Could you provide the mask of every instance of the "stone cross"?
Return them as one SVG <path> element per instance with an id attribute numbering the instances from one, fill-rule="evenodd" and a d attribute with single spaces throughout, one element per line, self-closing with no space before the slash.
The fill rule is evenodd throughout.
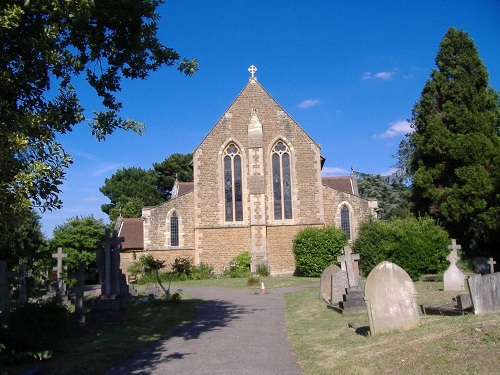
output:
<path id="1" fill-rule="evenodd" d="M 488 261 L 488 263 L 490 266 L 490 274 L 493 274 L 494 272 L 494 266 L 496 263 L 496 262 L 491 256 Z"/>
<path id="2" fill-rule="evenodd" d="M 253 65 L 251 65 L 248 69 L 248 70 L 251 74 L 251 78 L 254 78 L 254 74 L 257 72 L 257 68 Z"/>
<path id="3" fill-rule="evenodd" d="M 116 292 L 119 293 L 119 287 L 117 291 L 116 289 L 118 281 L 117 274 L 119 267 L 119 248 L 124 240 L 124 237 L 118 237 L 118 233 L 114 229 L 112 237 L 110 234 L 110 230 L 106 228 L 105 240 L 98 243 L 99 246 L 104 246 L 104 295 L 112 295 L 112 286 L 111 273 L 116 274 L 116 282 L 113 282 L 113 286 Z"/>
<path id="4" fill-rule="evenodd" d="M 77 282 L 76 286 L 75 307 L 75 311 L 78 323 L 85 323 L 85 316 L 83 311 L 84 289 L 85 262 L 80 261 L 78 265 Z"/>
<path id="5" fill-rule="evenodd" d="M 57 266 L 52 268 L 54 269 L 52 270 L 57 271 L 57 282 L 58 292 L 64 291 L 63 290 L 63 285 L 62 272 L 67 268 L 62 266 L 62 260 L 68 256 L 68 255 L 62 252 L 62 248 L 60 247 L 59 246 L 57 254 L 52 254 L 52 258 L 56 258 L 57 260 Z"/>
<path id="6" fill-rule="evenodd" d="M 449 255 L 447 256 L 447 260 L 452 264 L 456 264 L 460 258 L 458 256 L 458 252 L 456 251 L 461 249 L 461 245 L 457 245 L 456 243 L 456 239 L 452 239 L 452 244 L 450 245 L 448 245 L 448 249 L 452 250 L 451 251 Z"/>
<path id="7" fill-rule="evenodd" d="M 8 314 L 10 310 L 10 298 L 9 285 L 8 278 L 16 277 L 16 273 L 13 271 L 7 270 L 7 261 L 0 261 L 0 308 L 3 314 Z"/>
<path id="8" fill-rule="evenodd" d="M 337 261 L 345 264 L 345 269 L 347 273 L 349 286 L 350 288 L 358 286 L 357 278 L 356 277 L 353 266 L 353 262 L 360 259 L 360 255 L 356 253 L 352 253 L 350 246 L 344 246 L 344 256 L 337 256 Z"/>

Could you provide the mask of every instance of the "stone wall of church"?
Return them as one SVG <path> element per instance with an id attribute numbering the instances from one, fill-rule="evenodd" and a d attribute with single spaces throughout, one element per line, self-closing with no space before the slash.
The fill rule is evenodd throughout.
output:
<path id="1" fill-rule="evenodd" d="M 216 274 L 220 274 L 224 271 L 224 267 L 229 267 L 231 260 L 240 254 L 245 251 L 250 251 L 250 227 L 233 227 L 231 228 L 197 229 L 198 245 L 199 260 L 212 266 Z"/>
<path id="2" fill-rule="evenodd" d="M 350 210 L 351 239 L 355 241 L 360 226 L 363 222 L 372 218 L 373 212 L 369 200 L 357 196 L 333 189 L 323 185 L 323 199 L 325 223 L 327 225 L 333 225 L 339 228 L 341 227 L 340 218 L 340 210 L 343 203 L 347 203 Z"/>
<path id="3" fill-rule="evenodd" d="M 191 192 L 166 202 L 158 206 L 143 209 L 144 225 L 144 251 L 171 250 L 181 251 L 184 250 L 194 250 L 195 246 L 193 218 L 194 214 L 193 193 Z M 179 246 L 175 247 L 170 247 L 170 216 L 174 209 L 178 215 L 179 239 Z"/>

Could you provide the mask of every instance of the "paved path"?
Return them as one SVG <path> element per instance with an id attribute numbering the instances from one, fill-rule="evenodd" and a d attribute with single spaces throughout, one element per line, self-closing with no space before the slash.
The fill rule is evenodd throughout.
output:
<path id="1" fill-rule="evenodd" d="M 255 294 L 255 290 L 212 288 L 183 288 L 183 291 L 206 300 L 198 309 L 193 321 L 177 329 L 169 339 L 163 340 L 155 345 L 137 353 L 131 358 L 117 367 L 107 372 L 106 375 L 130 374 L 226 374 L 237 375 L 276 374 L 299 375 L 304 374 L 297 362 L 285 330 L 285 303 L 283 295 L 303 288 L 284 288 L 268 290 L 266 295 Z"/>

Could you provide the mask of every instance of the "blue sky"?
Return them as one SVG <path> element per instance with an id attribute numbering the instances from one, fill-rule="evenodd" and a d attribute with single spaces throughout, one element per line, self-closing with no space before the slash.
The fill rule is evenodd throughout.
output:
<path id="1" fill-rule="evenodd" d="M 248 82 L 248 67 L 253 64 L 258 68 L 256 75 L 261 84 L 302 128 L 321 146 L 326 162 L 323 172 L 325 176 L 348 174 L 352 165 L 356 171 L 377 174 L 388 174 L 396 161 L 393 157 L 408 127 L 407 120 L 432 69 L 439 44 L 448 28 L 452 26 L 467 31 L 475 43 L 490 74 L 490 85 L 500 91 L 500 2 L 493 0 L 463 1 L 341 1 L 213 0 L 168 0 L 160 6 L 159 37 L 164 44 L 175 49 L 183 56 L 199 59 L 200 71 L 189 79 L 172 67 L 159 69 L 145 81 L 125 81 L 118 97 L 123 103 L 122 117 L 134 119 L 145 123 L 148 130 L 141 136 L 131 132 L 117 131 L 104 142 L 99 142 L 93 138 L 86 123 L 79 124 L 72 133 L 61 136 L 59 140 L 74 159 L 62 189 L 63 209 L 44 213 L 42 217 L 43 232 L 50 238 L 54 227 L 63 223 L 70 217 L 91 215 L 109 221 L 99 206 L 109 201 L 98 190 L 118 169 L 133 167 L 148 169 L 175 152 L 186 153 L 193 151 Z M 101 109 L 99 101 L 86 86 L 77 84 L 76 88 L 89 117 L 94 109 Z"/>

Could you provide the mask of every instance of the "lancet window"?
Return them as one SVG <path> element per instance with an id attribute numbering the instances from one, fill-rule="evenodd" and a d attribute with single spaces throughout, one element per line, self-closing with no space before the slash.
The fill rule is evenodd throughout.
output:
<path id="1" fill-rule="evenodd" d="M 274 210 L 274 216 L 275 220 L 292 219 L 292 208 L 291 185 L 290 151 L 288 146 L 281 140 L 276 143 L 272 149 L 272 153 L 271 157 L 272 161 L 273 190 Z"/>
<path id="2" fill-rule="evenodd" d="M 238 146 L 231 142 L 226 148 L 223 155 L 224 175 L 225 212 L 225 221 L 228 222 L 243 221 L 242 182 L 242 161 L 241 152 Z"/>

